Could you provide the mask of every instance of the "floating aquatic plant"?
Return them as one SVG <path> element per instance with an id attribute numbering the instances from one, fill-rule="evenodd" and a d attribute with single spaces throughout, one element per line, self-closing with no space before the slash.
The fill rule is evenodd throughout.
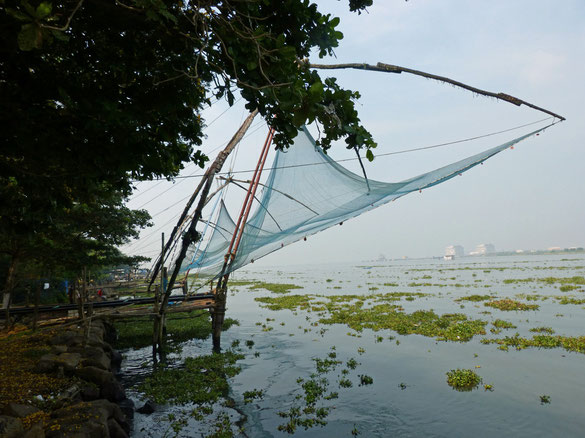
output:
<path id="1" fill-rule="evenodd" d="M 507 298 L 506 299 L 496 300 L 484 303 L 484 305 L 489 307 L 496 308 L 503 311 L 519 311 L 538 310 L 540 305 L 534 304 L 527 304 Z"/>
<path id="2" fill-rule="evenodd" d="M 482 378 L 478 375 L 473 370 L 469 369 L 456 369 L 450 371 L 446 373 L 447 377 L 447 382 L 449 386 L 456 390 L 461 391 L 470 391 L 478 387 L 481 382 L 482 382 Z"/>

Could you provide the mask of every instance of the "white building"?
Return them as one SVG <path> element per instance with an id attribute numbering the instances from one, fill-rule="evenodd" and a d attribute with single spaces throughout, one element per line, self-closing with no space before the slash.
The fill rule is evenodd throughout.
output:
<path id="1" fill-rule="evenodd" d="M 464 249 L 462 246 L 458 245 L 450 245 L 452 246 L 447 246 L 445 249 L 445 256 L 452 257 L 463 257 L 464 255 Z"/>
<path id="2" fill-rule="evenodd" d="M 495 248 L 493 244 L 481 244 L 476 247 L 475 251 L 472 252 L 471 255 L 487 255 L 495 253 Z"/>

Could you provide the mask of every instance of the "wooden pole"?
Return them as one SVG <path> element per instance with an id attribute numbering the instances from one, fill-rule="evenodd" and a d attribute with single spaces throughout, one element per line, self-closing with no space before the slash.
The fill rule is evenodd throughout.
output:
<path id="1" fill-rule="evenodd" d="M 353 69 L 382 72 L 387 73 L 406 73 L 445 83 L 461 88 L 465 89 L 479 95 L 490 97 L 508 102 L 517 106 L 524 105 L 536 110 L 550 115 L 563 121 L 567 119 L 564 117 L 553 112 L 513 96 L 501 92 L 497 93 L 477 88 L 461 82 L 442 76 L 404 67 L 379 62 L 375 65 L 371 65 L 366 63 L 322 64 L 316 64 L 305 61 L 300 61 L 301 65 L 304 65 L 309 68 L 320 69 Z"/>
<path id="2" fill-rule="evenodd" d="M 197 190 L 201 190 L 198 204 L 192 216 L 190 224 L 183 236 L 181 249 L 176 259 L 174 268 L 168 283 L 166 292 L 162 295 L 161 305 L 159 309 L 159 314 L 163 316 L 168 305 L 168 300 L 185 257 L 190 244 L 198 239 L 198 234 L 196 230 L 196 226 L 199 221 L 215 176 L 221 169 L 227 158 L 234 148 L 241 140 L 249 128 L 258 111 L 254 110 L 247 118 L 222 152 L 217 156 L 215 160 L 208 169 Z"/>
<path id="3" fill-rule="evenodd" d="M 236 227 L 229 246 L 219 278 L 216 289 L 216 302 L 212 314 L 212 333 L 213 351 L 219 353 L 221 350 L 221 334 L 225 315 L 227 299 L 227 285 L 229 278 L 230 271 L 225 270 L 232 264 L 236 256 L 239 245 L 255 195 L 264 166 L 274 133 L 274 129 L 270 129 L 258 161 L 252 180 L 248 189 Z"/>

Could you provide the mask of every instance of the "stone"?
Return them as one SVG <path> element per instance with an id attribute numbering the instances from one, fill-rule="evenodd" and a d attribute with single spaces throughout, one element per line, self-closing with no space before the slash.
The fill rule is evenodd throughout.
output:
<path id="1" fill-rule="evenodd" d="M 91 385 L 86 385 L 88 386 L 84 386 L 81 390 L 81 397 L 83 401 L 92 401 L 100 398 L 100 390 L 97 386 Z"/>
<path id="2" fill-rule="evenodd" d="M 53 353 L 58 355 L 59 354 L 64 353 L 68 351 L 68 347 L 65 345 L 55 345 L 52 347 L 52 351 Z"/>
<path id="3" fill-rule="evenodd" d="M 78 353 L 63 353 L 58 355 L 54 360 L 58 366 L 62 366 L 66 373 L 71 373 L 75 371 L 79 365 L 81 361 L 81 355 Z"/>
<path id="4" fill-rule="evenodd" d="M 4 412 L 5 414 L 13 417 L 22 418 L 26 417 L 40 411 L 39 409 L 33 406 L 29 405 L 19 404 L 14 403 L 10 403 L 5 407 Z"/>
<path id="5" fill-rule="evenodd" d="M 110 370 L 110 364 L 111 362 L 109 357 L 101 350 L 91 348 L 96 351 L 90 354 L 84 355 L 84 358 L 82 360 L 82 364 L 85 366 L 92 366 L 106 370 Z"/>
<path id="6" fill-rule="evenodd" d="M 83 402 L 60 409 L 52 412 L 50 417 L 53 419 L 46 428 L 46 436 L 50 438 L 64 437 L 87 438 L 100 438 L 109 436 L 108 420 L 113 417 L 114 409 L 108 401 L 104 400 L 99 400 L 92 402 Z"/>
<path id="7" fill-rule="evenodd" d="M 157 407 L 157 406 L 153 401 L 149 400 L 142 406 L 136 411 L 142 414 L 149 415 L 155 412 Z"/>
<path id="8" fill-rule="evenodd" d="M 83 345 L 83 339 L 82 332 L 77 331 L 73 331 L 69 330 L 71 331 L 66 331 L 54 337 L 50 341 L 51 345 L 65 345 L 69 347 L 77 345 Z"/>
<path id="9" fill-rule="evenodd" d="M 25 432 L 22 438 L 45 438 L 45 434 L 43 429 L 40 424 L 34 424 L 29 430 Z"/>
<path id="10" fill-rule="evenodd" d="M 133 400 L 129 398 L 125 398 L 127 399 L 118 402 L 118 406 L 119 406 L 127 421 L 131 423 L 132 422 L 134 418 L 135 404 Z"/>
<path id="11" fill-rule="evenodd" d="M 57 367 L 55 360 L 57 357 L 57 355 L 49 353 L 42 356 L 36 364 L 36 368 L 37 372 L 42 373 L 49 373 L 55 370 Z"/>
<path id="12" fill-rule="evenodd" d="M 116 380 L 111 380 L 101 385 L 100 393 L 101 397 L 113 402 L 118 402 L 123 400 L 127 398 L 126 395 L 125 390 L 121 384 Z"/>
<path id="13" fill-rule="evenodd" d="M 22 437 L 23 431 L 23 427 L 22 423 L 20 419 L 9 416 L 4 415 L 0 415 L 0 437 L 5 438 L 18 438 Z"/>
<path id="14" fill-rule="evenodd" d="M 119 368 L 123 359 L 122 354 L 115 350 L 112 350 L 110 354 L 111 358 L 111 366 L 114 368 Z"/>
<path id="15" fill-rule="evenodd" d="M 91 366 L 76 369 L 75 374 L 82 379 L 95 384 L 101 387 L 110 381 L 114 380 L 114 376 L 111 372 L 103 370 L 99 368 Z"/>
<path id="16" fill-rule="evenodd" d="M 107 424 L 108 424 L 109 433 L 110 438 L 128 438 L 128 435 L 124 429 L 118 424 L 116 420 L 112 419 L 109 419 Z"/>

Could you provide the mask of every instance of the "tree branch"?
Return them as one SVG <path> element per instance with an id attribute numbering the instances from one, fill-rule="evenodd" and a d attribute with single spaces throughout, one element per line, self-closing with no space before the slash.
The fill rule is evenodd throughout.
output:
<path id="1" fill-rule="evenodd" d="M 76 13 L 83 3 L 84 0 L 80 0 L 68 18 L 64 26 L 60 27 L 56 27 L 42 24 L 40 26 L 43 28 L 56 31 L 65 31 L 69 28 L 71 21 L 75 15 Z"/>
<path id="2" fill-rule="evenodd" d="M 299 62 L 309 68 L 320 69 L 353 69 L 373 71 L 388 73 L 407 73 L 450 84 L 457 87 L 465 89 L 480 95 L 491 97 L 511 103 L 517 106 L 525 105 L 536 110 L 543 112 L 563 121 L 567 119 L 553 112 L 530 103 L 510 95 L 503 93 L 496 93 L 480 89 L 449 78 L 408 68 L 379 62 L 375 65 L 363 63 L 352 63 L 326 65 L 310 63 L 307 59 Z"/>

